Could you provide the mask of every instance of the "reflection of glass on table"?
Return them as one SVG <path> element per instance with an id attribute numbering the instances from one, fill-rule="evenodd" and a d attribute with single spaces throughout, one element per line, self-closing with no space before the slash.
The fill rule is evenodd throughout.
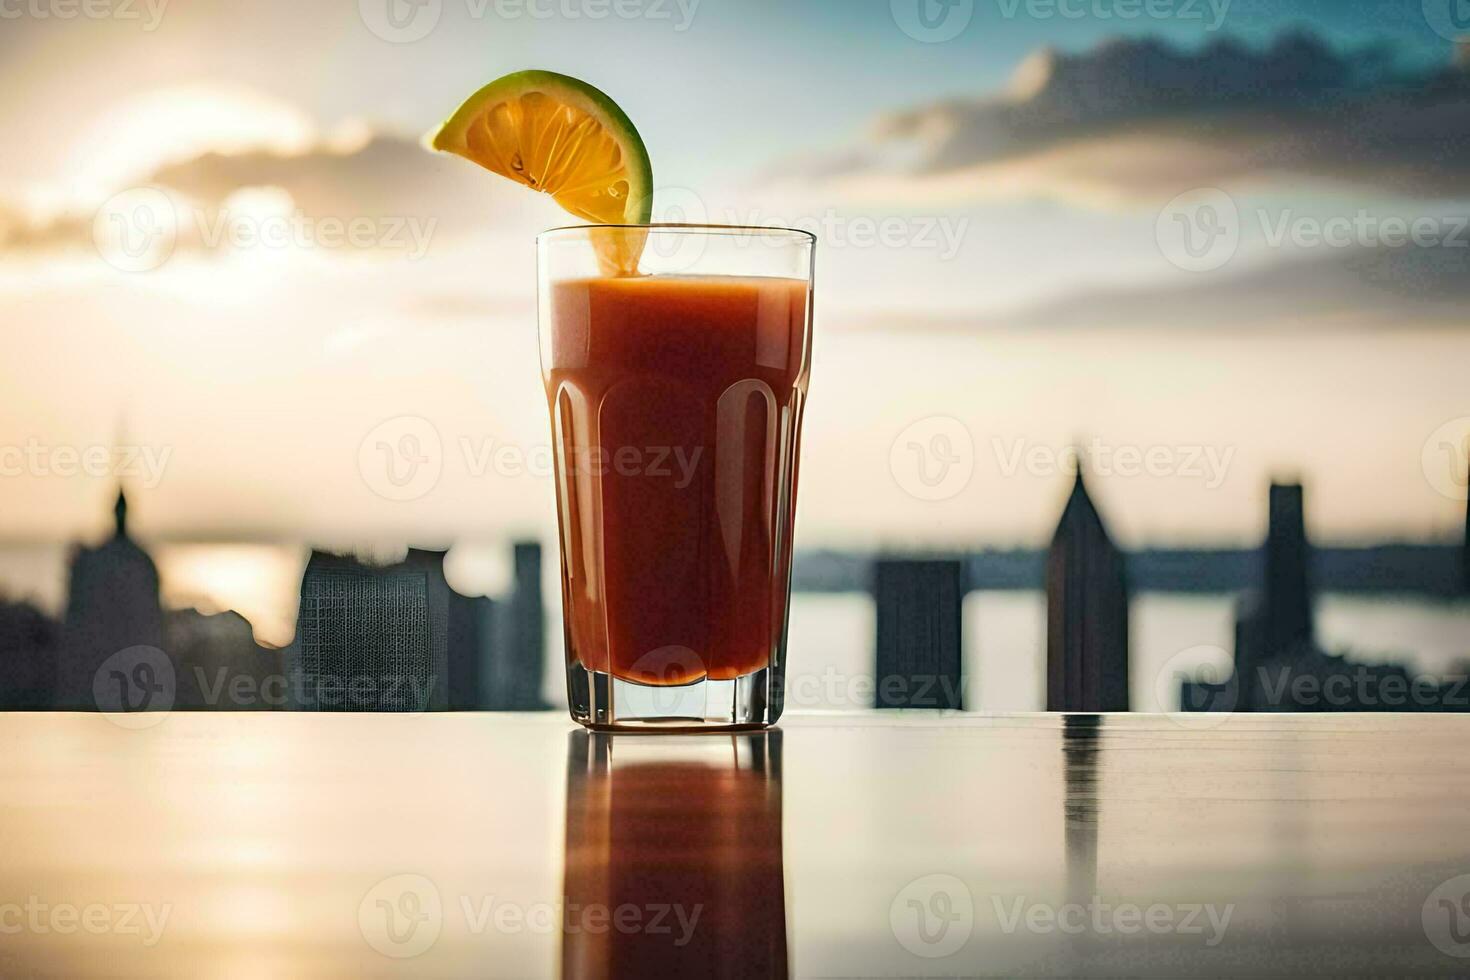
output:
<path id="1" fill-rule="evenodd" d="M 576 731 L 570 735 L 567 784 L 567 822 L 561 975 L 565 978 L 784 977 L 788 975 L 781 817 L 781 731 L 720 737 L 694 736 L 651 739 Z"/>

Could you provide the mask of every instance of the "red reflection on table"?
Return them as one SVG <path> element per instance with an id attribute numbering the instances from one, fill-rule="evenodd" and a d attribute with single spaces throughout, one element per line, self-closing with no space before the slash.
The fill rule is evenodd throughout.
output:
<path id="1" fill-rule="evenodd" d="M 570 735 L 562 967 L 564 978 L 786 977 L 788 973 L 781 821 L 781 731 L 725 736 L 619 736 L 577 730 Z"/>

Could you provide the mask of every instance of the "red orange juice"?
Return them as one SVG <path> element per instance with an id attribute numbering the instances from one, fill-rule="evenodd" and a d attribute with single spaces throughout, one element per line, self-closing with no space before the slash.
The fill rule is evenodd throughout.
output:
<path id="1" fill-rule="evenodd" d="M 682 685 L 701 680 L 732 680 L 767 667 L 785 632 L 800 421 L 807 386 L 810 334 L 808 281 L 777 276 L 642 276 L 556 279 L 543 294 L 543 372 L 551 414 L 555 455 L 568 658 L 587 669 L 646 685 Z"/>

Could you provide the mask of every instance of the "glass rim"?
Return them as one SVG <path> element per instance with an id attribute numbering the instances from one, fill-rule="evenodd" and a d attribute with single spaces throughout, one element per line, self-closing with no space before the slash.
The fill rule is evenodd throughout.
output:
<path id="1" fill-rule="evenodd" d="M 779 226 L 744 225 L 704 223 L 655 222 L 646 224 L 619 223 L 603 224 L 582 224 L 558 226 L 544 230 L 536 235 L 537 241 L 565 233 L 586 232 L 598 229 L 617 229 L 630 230 L 637 229 L 653 232 L 673 232 L 710 235 L 727 235 L 731 237 L 757 237 L 770 235 L 789 236 L 804 240 L 806 244 L 815 245 L 818 239 L 814 233 L 801 229 Z"/>

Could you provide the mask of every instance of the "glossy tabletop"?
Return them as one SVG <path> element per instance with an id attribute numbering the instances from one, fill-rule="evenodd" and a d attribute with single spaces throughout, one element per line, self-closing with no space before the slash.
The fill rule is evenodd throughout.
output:
<path id="1" fill-rule="evenodd" d="M 577 731 L 562 715 L 174 714 L 129 729 L 102 714 L 0 714 L 0 975 L 76 977 L 696 977 L 1440 976 L 1470 971 L 1470 717 L 1354 715 L 1220 717 L 885 715 L 795 717 L 760 735 L 600 736 Z"/>

